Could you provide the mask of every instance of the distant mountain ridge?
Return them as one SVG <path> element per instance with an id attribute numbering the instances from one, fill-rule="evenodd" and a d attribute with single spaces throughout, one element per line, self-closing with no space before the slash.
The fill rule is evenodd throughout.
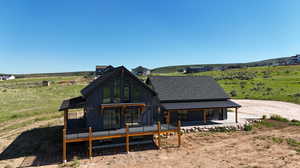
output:
<path id="1" fill-rule="evenodd" d="M 170 73 L 180 71 L 187 68 L 199 67 L 205 71 L 218 70 L 222 70 L 238 68 L 252 67 L 263 66 L 268 66 L 289 65 L 295 65 L 300 64 L 300 54 L 295 55 L 297 56 L 283 57 L 259 61 L 244 63 L 239 63 L 217 64 L 197 64 L 187 65 L 167 66 L 155 68 L 151 70 L 151 73 Z M 35 77 L 59 76 L 88 76 L 95 75 L 95 71 L 77 71 L 75 72 L 69 72 L 47 73 L 43 73 L 21 74 L 10 74 L 0 73 L 0 75 L 13 75 L 18 78 Z"/>
<path id="2" fill-rule="evenodd" d="M 60 76 L 87 76 L 94 75 L 95 73 L 95 71 L 77 71 L 75 72 L 66 72 L 50 73 L 40 73 L 24 74 L 10 74 L 9 75 L 13 75 L 17 78 L 21 78 L 36 77 L 43 77 Z M 8 75 L 8 74 L 1 74 L 0 72 L 0 75 Z"/>
<path id="3" fill-rule="evenodd" d="M 223 70 L 237 68 L 253 67 L 262 66 L 270 66 L 289 65 L 295 65 L 300 64 L 300 55 L 297 54 L 296 56 L 284 57 L 277 58 L 264 60 L 260 61 L 251 62 L 245 63 L 238 63 L 218 64 L 198 64 L 188 65 L 168 66 L 155 68 L 150 71 L 153 73 L 170 73 L 180 71 L 187 68 L 202 67 L 206 67 L 207 71 L 212 70 Z"/>

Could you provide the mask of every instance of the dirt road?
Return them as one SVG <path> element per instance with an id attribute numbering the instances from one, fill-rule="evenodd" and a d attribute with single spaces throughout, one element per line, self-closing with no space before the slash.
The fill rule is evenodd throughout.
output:
<path id="1" fill-rule="evenodd" d="M 292 103 L 278 101 L 260 100 L 241 100 L 235 99 L 237 100 L 232 100 L 239 104 L 243 106 L 239 110 L 239 112 L 242 113 L 253 114 L 261 117 L 265 115 L 269 116 L 273 114 L 276 114 L 289 119 L 293 119 L 300 120 L 300 105 Z"/>

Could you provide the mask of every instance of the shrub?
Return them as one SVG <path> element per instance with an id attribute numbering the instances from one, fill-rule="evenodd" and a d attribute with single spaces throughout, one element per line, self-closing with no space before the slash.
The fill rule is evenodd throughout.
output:
<path id="1" fill-rule="evenodd" d="M 267 88 L 266 90 L 267 92 L 271 92 L 272 90 L 272 88 Z"/>
<path id="2" fill-rule="evenodd" d="M 253 127 L 252 126 L 251 124 L 245 124 L 244 127 L 244 131 L 251 131 Z"/>
<path id="3" fill-rule="evenodd" d="M 297 93 L 292 96 L 296 97 L 300 97 L 300 93 Z"/>
<path id="4" fill-rule="evenodd" d="M 237 96 L 237 91 L 236 90 L 232 90 L 230 93 L 231 96 L 233 97 Z"/>
<path id="5" fill-rule="evenodd" d="M 295 147 L 300 146 L 300 142 L 296 141 L 295 139 L 289 138 L 286 140 L 288 145 Z"/>
<path id="6" fill-rule="evenodd" d="M 277 137 L 272 137 L 272 140 L 273 142 L 281 144 L 284 140 L 283 138 Z"/>
<path id="7" fill-rule="evenodd" d="M 272 115 L 270 118 L 270 119 L 283 122 L 289 122 L 289 120 L 288 119 L 283 117 L 279 115 Z"/>
<path id="8" fill-rule="evenodd" d="M 263 115 L 262 118 L 263 119 L 265 120 L 267 117 L 266 115 Z"/>
<path id="9" fill-rule="evenodd" d="M 300 126 L 300 121 L 298 120 L 293 119 L 292 121 L 291 119 L 291 123 L 290 121 L 289 125 L 296 126 Z"/>

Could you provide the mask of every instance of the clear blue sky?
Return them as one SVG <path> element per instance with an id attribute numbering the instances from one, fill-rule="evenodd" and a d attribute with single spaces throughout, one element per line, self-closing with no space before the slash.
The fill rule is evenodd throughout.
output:
<path id="1" fill-rule="evenodd" d="M 89 70 L 94 70 L 96 64 L 103 65 L 111 64 L 115 66 L 124 65 L 129 69 L 141 65 L 151 68 L 170 65 L 191 64 L 245 62 L 294 55 L 300 52 L 300 0 L 105 0 L 86 1 L 72 0 L 0 0 L 0 73 L 24 73 L 59 72 Z"/>

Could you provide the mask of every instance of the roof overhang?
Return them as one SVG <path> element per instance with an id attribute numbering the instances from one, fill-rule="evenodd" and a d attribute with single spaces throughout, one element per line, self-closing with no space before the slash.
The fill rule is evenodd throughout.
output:
<path id="1" fill-rule="evenodd" d="M 120 107 L 120 108 L 135 107 L 144 107 L 146 106 L 145 103 L 112 103 L 110 104 L 101 104 L 101 108 L 100 106 L 101 109 L 108 108 L 116 108 Z"/>
<path id="2" fill-rule="evenodd" d="M 69 99 L 64 100 L 61 105 L 59 109 L 59 111 L 61 111 L 69 109 L 74 109 L 83 108 L 85 106 L 86 102 L 86 100 L 81 96 L 77 97 L 76 97 Z"/>
<path id="3" fill-rule="evenodd" d="M 162 103 L 163 108 L 167 110 L 181 110 L 198 109 L 204 109 L 221 108 L 238 108 L 242 106 L 230 100 L 224 100 L 222 101 L 209 101 L 191 102 L 186 102 L 168 103 Z"/>

